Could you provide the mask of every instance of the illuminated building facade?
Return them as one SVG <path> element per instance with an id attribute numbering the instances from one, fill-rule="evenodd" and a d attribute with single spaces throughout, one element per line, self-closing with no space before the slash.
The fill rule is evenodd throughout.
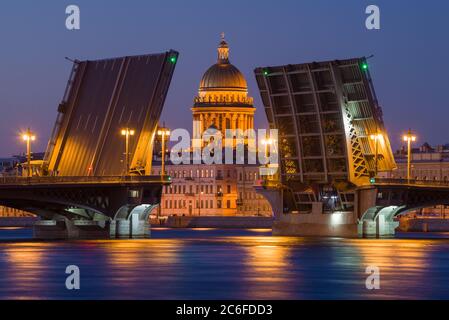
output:
<path id="1" fill-rule="evenodd" d="M 421 147 L 412 149 L 411 166 L 411 179 L 425 181 L 449 181 L 449 145 L 440 145 L 432 148 L 429 144 L 425 143 Z M 395 157 L 397 165 L 397 169 L 392 171 L 387 172 L 383 175 L 388 178 L 403 179 L 407 179 L 407 153 L 404 148 L 397 151 Z"/>
<path id="2" fill-rule="evenodd" d="M 248 90 L 247 83 L 243 75 L 235 66 L 230 63 L 229 56 L 229 47 L 222 33 L 222 38 L 218 48 L 218 54 L 217 63 L 213 65 L 206 71 L 201 80 L 198 94 L 194 100 L 194 105 L 192 109 L 193 119 L 193 135 L 194 139 L 200 139 L 203 132 L 212 126 L 220 131 L 223 137 L 225 137 L 225 130 L 229 129 L 233 130 L 240 129 L 243 131 L 254 128 L 254 114 L 256 109 L 253 106 L 253 98 L 248 96 Z"/>
<path id="3" fill-rule="evenodd" d="M 189 164 L 173 165 L 167 159 L 166 172 L 172 179 L 172 185 L 164 188 L 161 204 L 161 215 L 230 216 L 253 216 L 257 215 L 266 216 L 272 216 L 272 211 L 268 201 L 261 195 L 255 193 L 254 186 L 260 178 L 258 164 L 225 164 L 199 165 Z M 229 47 L 223 34 L 218 49 L 218 56 L 217 63 L 211 66 L 205 73 L 200 81 L 199 94 L 195 97 L 192 109 L 193 123 L 193 145 L 196 139 L 200 139 L 203 132 L 212 127 L 220 131 L 224 139 L 226 129 L 239 129 L 243 131 L 254 128 L 254 114 L 256 109 L 253 105 L 253 98 L 249 97 L 247 83 L 243 75 L 229 60 Z M 161 174 L 160 161 L 155 160 L 153 164 L 153 174 Z M 203 144 L 197 141 L 198 146 Z"/>

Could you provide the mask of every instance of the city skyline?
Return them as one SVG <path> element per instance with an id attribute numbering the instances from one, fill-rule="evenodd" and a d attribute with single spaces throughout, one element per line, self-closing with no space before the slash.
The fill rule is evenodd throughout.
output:
<path id="1" fill-rule="evenodd" d="M 150 0 L 44 1 L 20 0 L 0 4 L 0 274 L 0 300 L 138 300 L 170 318 L 274 317 L 298 312 L 298 300 L 314 300 L 449 299 L 449 205 L 448 62 L 449 1 L 438 0 L 422 1 L 352 0 L 268 0 L 252 1 Z M 109 310 L 130 312 L 117 304 Z"/>
<path id="2" fill-rule="evenodd" d="M 193 3 L 185 4 L 176 2 L 151 4 L 133 3 L 124 10 L 118 2 L 107 1 L 108 15 L 101 14 L 102 2 L 92 4 L 85 1 L 78 1 L 81 11 L 81 30 L 69 31 L 64 28 L 65 4 L 43 4 L 39 7 L 29 6 L 27 0 L 3 6 L 2 14 L 11 13 L 1 18 L 0 34 L 7 44 L 1 54 L 0 94 L 3 115 L 0 120 L 0 156 L 25 152 L 19 137 L 20 131 L 30 127 L 36 132 L 37 138 L 33 148 L 35 152 L 45 150 L 71 66 L 63 57 L 89 59 L 157 52 L 172 48 L 181 53 L 161 118 L 170 127 L 191 129 L 190 109 L 202 74 L 215 59 L 215 50 L 220 32 L 225 32 L 231 47 L 232 62 L 242 71 L 248 82 L 249 94 L 255 98 L 255 127 L 265 127 L 267 123 L 252 70 L 259 65 L 279 65 L 289 62 L 299 63 L 329 58 L 343 58 L 374 55 L 369 64 L 380 103 L 384 111 L 384 118 L 394 149 L 401 145 L 400 135 L 410 127 L 418 133 L 419 143 L 444 144 L 448 139 L 443 134 L 449 110 L 444 109 L 445 69 L 444 57 L 449 53 L 448 42 L 434 40 L 442 37 L 447 23 L 443 15 L 448 4 L 436 1 L 433 6 L 422 6 L 413 1 L 406 6 L 379 1 L 383 19 L 381 30 L 369 31 L 364 27 L 366 3 L 355 4 L 351 2 L 337 7 L 328 1 L 320 1 L 318 6 L 303 2 L 284 1 L 278 8 L 262 1 L 257 7 L 251 4 L 228 1 L 226 5 Z M 270 16 L 275 17 L 286 15 L 285 23 L 270 25 Z M 21 14 L 29 23 L 25 26 L 9 18 Z M 164 18 L 170 20 L 164 30 L 154 29 Z M 441 116 L 436 119 L 427 110 L 439 111 Z M 38 81 L 45 73 L 46 81 Z M 319 20 L 326 20 L 327 24 L 320 24 Z M 295 34 L 297 40 L 291 38 L 290 33 Z M 314 32 L 302 32 L 313 28 Z M 351 30 L 351 37 L 345 36 Z M 47 19 L 39 19 L 43 14 Z M 329 30 L 329 25 L 337 26 Z"/>

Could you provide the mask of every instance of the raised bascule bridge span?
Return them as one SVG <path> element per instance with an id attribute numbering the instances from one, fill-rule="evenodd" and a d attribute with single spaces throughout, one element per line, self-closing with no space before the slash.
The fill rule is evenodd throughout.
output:
<path id="1" fill-rule="evenodd" d="M 150 210 L 159 204 L 163 186 L 170 183 L 169 177 L 150 176 L 154 136 L 178 57 L 178 52 L 172 50 L 164 53 L 122 57 L 90 61 L 74 61 L 72 70 L 63 99 L 59 107 L 56 121 L 41 168 L 32 177 L 5 177 L 0 179 L 0 205 L 26 210 L 42 218 L 34 227 L 35 237 L 40 238 L 63 238 L 144 237 L 149 233 L 148 218 Z M 133 135 L 124 139 L 122 130 L 132 131 Z"/>
<path id="2" fill-rule="evenodd" d="M 449 198 L 449 186 L 416 181 L 380 180 L 381 173 L 397 169 L 394 158 L 369 69 L 367 57 L 255 68 L 255 75 L 270 128 L 279 130 L 279 167 L 278 174 L 261 181 L 256 190 L 267 198 L 272 206 L 275 217 L 273 233 L 280 235 L 343 236 L 351 237 L 362 236 L 393 236 L 398 223 L 393 220 L 396 215 L 417 208 L 447 203 Z"/>

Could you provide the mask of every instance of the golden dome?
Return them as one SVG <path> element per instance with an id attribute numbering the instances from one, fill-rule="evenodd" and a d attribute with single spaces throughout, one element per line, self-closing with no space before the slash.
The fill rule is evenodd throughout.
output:
<path id="1" fill-rule="evenodd" d="M 217 63 L 209 68 L 203 76 L 200 85 L 200 91 L 219 91 L 223 90 L 228 91 L 247 91 L 247 83 L 244 77 L 240 71 L 233 65 L 229 63 Z"/>
<path id="2" fill-rule="evenodd" d="M 211 66 L 204 74 L 200 83 L 200 92 L 209 91 L 236 91 L 247 92 L 247 83 L 242 73 L 233 65 L 229 61 L 229 47 L 222 34 L 222 38 L 218 50 L 218 58 L 217 63 Z"/>

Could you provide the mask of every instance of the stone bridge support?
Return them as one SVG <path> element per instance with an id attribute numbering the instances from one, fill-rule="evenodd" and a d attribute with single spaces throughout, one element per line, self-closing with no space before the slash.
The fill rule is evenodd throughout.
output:
<path id="1" fill-rule="evenodd" d="M 395 234 L 395 229 L 399 226 L 399 222 L 394 221 L 394 217 L 399 208 L 395 206 L 381 207 L 374 206 L 374 207 L 368 209 L 358 223 L 358 233 L 359 237 L 372 238 L 378 238 L 393 237 Z"/>

